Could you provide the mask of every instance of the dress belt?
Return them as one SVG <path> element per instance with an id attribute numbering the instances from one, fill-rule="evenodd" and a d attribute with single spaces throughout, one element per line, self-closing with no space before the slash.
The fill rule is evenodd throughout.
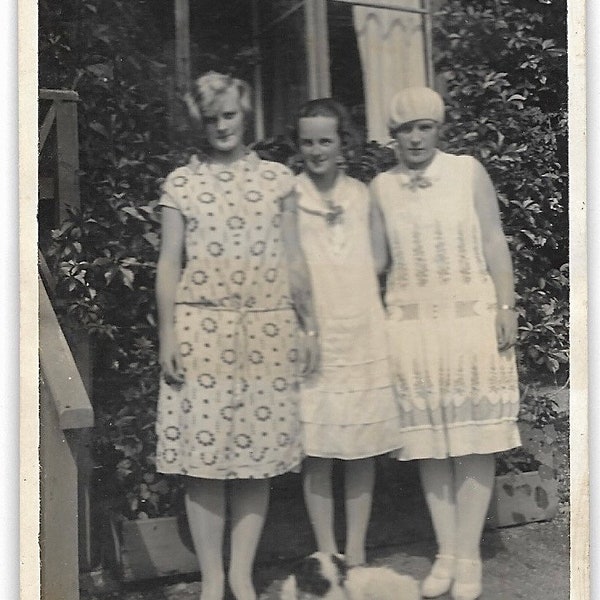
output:
<path id="1" fill-rule="evenodd" d="M 248 347 L 248 333 L 246 317 L 250 314 L 274 312 L 294 310 L 293 306 L 266 308 L 243 307 L 240 300 L 240 307 L 230 307 L 211 304 L 205 302 L 189 303 L 185 304 L 217 312 L 228 312 L 235 315 L 233 349 L 236 355 L 236 359 L 233 374 L 234 379 L 233 396 L 234 403 L 238 402 L 247 389 L 248 382 L 247 373 Z M 254 400 L 253 395 L 245 396 L 245 400 L 254 404 Z"/>
<path id="2" fill-rule="evenodd" d="M 390 305 L 387 308 L 387 316 L 396 320 L 412 320 L 427 319 L 450 318 L 463 318 L 481 315 L 488 311 L 497 310 L 497 303 L 475 300 L 471 301 L 461 301 L 437 303 L 425 302 Z"/>

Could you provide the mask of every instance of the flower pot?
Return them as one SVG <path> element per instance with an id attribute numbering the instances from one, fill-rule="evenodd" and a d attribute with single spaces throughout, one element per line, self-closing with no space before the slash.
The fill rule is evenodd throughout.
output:
<path id="1" fill-rule="evenodd" d="M 133 520 L 128 520 L 115 513 L 110 513 L 109 518 L 110 535 L 105 545 L 107 557 L 122 581 L 132 581 L 179 574 L 199 572 L 199 565 L 195 555 L 185 515 Z"/>
<path id="2" fill-rule="evenodd" d="M 552 519 L 558 512 L 558 497 L 557 480 L 553 478 L 542 478 L 538 471 L 517 474 L 513 473 L 496 477 L 486 523 L 487 528 L 502 527 Z"/>

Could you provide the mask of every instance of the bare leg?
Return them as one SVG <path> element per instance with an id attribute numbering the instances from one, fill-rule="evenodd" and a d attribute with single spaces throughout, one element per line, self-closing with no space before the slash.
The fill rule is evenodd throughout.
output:
<path id="1" fill-rule="evenodd" d="M 366 537 L 372 504 L 373 490 L 375 478 L 375 462 L 373 457 L 357 460 L 345 461 L 345 490 L 346 512 L 346 523 L 347 539 L 345 556 L 347 563 L 351 566 L 366 563 Z"/>
<path id="2" fill-rule="evenodd" d="M 186 482 L 186 489 L 185 502 L 188 520 L 196 553 L 202 574 L 201 600 L 222 600 L 224 592 L 223 544 L 225 517 L 225 491 L 224 482 L 219 480 L 188 478 Z"/>
<path id="3" fill-rule="evenodd" d="M 424 494 L 430 513 L 438 547 L 439 555 L 455 556 L 456 530 L 456 507 L 454 479 L 453 459 L 446 459 L 427 459 L 419 461 L 420 476 Z"/>
<path id="4" fill-rule="evenodd" d="M 305 460 L 303 484 L 305 502 L 319 551 L 330 553 L 338 553 L 334 530 L 334 508 L 332 484 L 332 469 L 333 463 L 331 459 L 309 457 Z"/>
<path id="5" fill-rule="evenodd" d="M 231 589 L 237 600 L 256 600 L 257 596 L 252 581 L 252 575 L 255 556 L 268 509 L 270 480 L 266 479 L 258 480 L 238 480 L 233 483 L 231 494 L 231 516 L 232 522 L 231 545 L 231 562 L 229 570 L 229 582 Z"/>
<path id="6" fill-rule="evenodd" d="M 480 546 L 482 533 L 493 487 L 495 463 L 493 454 L 473 455 L 454 458 L 457 511 L 456 557 L 462 559 L 480 560 Z"/>

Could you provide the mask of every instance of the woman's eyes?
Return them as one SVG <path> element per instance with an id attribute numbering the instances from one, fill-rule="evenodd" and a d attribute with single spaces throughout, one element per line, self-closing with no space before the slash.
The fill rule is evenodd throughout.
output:
<path id="1" fill-rule="evenodd" d="M 399 133 L 405 135 L 410 135 L 413 131 L 428 132 L 432 131 L 434 129 L 434 125 L 430 123 L 423 124 L 410 126 L 410 125 L 405 126 L 403 125 L 396 129 L 396 133 Z"/>
<path id="2" fill-rule="evenodd" d="M 235 118 L 238 113 L 234 111 L 222 112 L 220 116 L 212 115 L 203 117 L 206 124 L 216 124 L 220 118 L 227 120 L 231 120 Z"/>
<path id="3" fill-rule="evenodd" d="M 330 138 L 325 138 L 314 141 L 306 139 L 300 140 L 300 145 L 303 146 L 311 146 L 314 144 L 316 144 L 324 146 L 333 144 L 333 140 Z"/>

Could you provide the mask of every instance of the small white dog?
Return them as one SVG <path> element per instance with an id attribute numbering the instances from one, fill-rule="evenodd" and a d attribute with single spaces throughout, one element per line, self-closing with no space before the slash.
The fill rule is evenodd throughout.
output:
<path id="1" fill-rule="evenodd" d="M 317 552 L 301 560 L 284 582 L 281 591 L 281 600 L 417 600 L 421 599 L 418 583 L 410 576 L 401 575 L 390 568 L 384 567 L 348 567 L 340 555 Z"/>

